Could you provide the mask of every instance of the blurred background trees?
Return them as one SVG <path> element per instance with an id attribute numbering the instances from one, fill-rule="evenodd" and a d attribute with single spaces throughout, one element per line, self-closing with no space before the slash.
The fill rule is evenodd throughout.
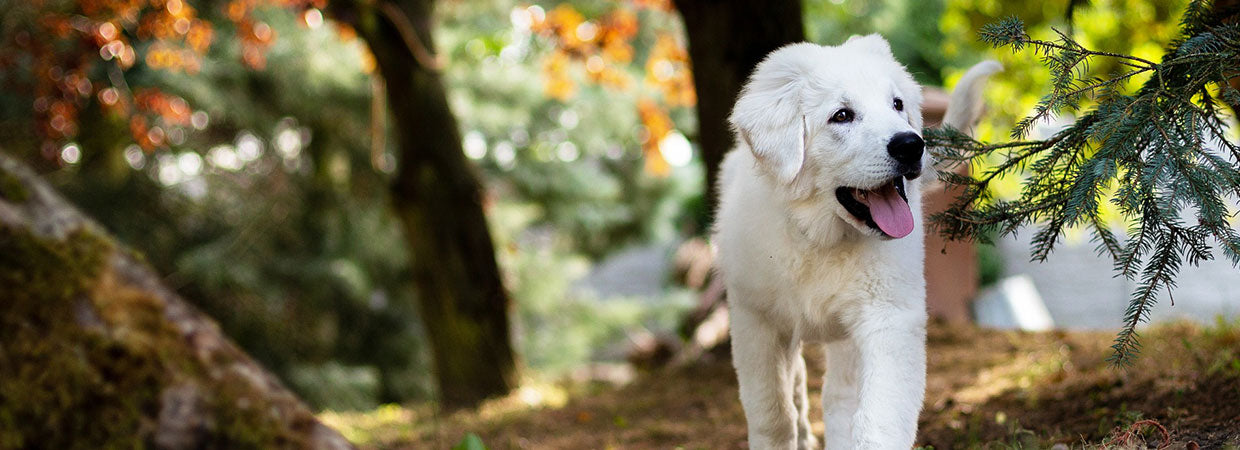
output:
<path id="1" fill-rule="evenodd" d="M 402 139 L 418 143 L 421 135 L 388 139 L 387 133 L 425 125 L 400 121 L 409 114 L 385 115 L 385 86 L 376 82 L 377 52 L 355 37 L 361 28 L 329 21 L 335 14 L 357 20 L 346 4 L 313 3 L 232 1 L 195 3 L 43 2 L 4 5 L 4 110 L 5 149 L 34 163 L 79 205 L 144 252 L 175 286 L 221 322 L 228 333 L 316 404 L 361 409 L 380 402 L 432 398 L 431 357 L 415 305 L 410 257 L 391 249 L 406 247 L 386 188 L 399 173 Z M 626 92 L 586 87 L 596 99 L 575 110 L 543 91 L 541 57 L 559 46 L 545 35 L 541 6 L 449 3 L 447 40 L 446 69 L 468 85 L 489 87 L 456 99 L 456 108 L 468 111 L 465 139 L 452 139 L 457 155 L 472 157 L 492 179 L 493 190 L 526 199 L 489 208 L 503 220 L 500 257 L 529 259 L 512 284 L 516 293 L 540 299 L 523 303 L 530 324 L 519 329 L 528 360 L 540 367 L 565 367 L 590 355 L 602 340 L 623 336 L 621 325 L 591 326 L 593 320 L 638 323 L 651 314 L 631 299 L 604 306 L 584 297 L 564 308 L 568 287 L 558 273 L 580 273 L 586 259 L 654 234 L 670 239 L 689 182 L 668 177 L 670 165 L 648 167 L 639 144 L 637 106 Z M 629 56 L 610 70 L 640 81 L 643 68 Z M 494 205 L 497 196 L 478 194 L 474 205 Z M 457 354 L 493 365 L 495 360 L 462 350 Z M 461 33 L 467 29 L 497 29 L 493 36 Z M 686 165 L 690 149 L 682 136 L 680 165 Z M 577 330 L 576 339 L 561 339 L 564 326 Z M 630 104 L 627 111 L 607 104 L 617 98 Z M 405 40 L 392 28 L 379 38 Z M 445 261 L 426 258 L 430 270 Z"/>
<path id="2" fill-rule="evenodd" d="M 1153 58 L 1174 35 L 1184 1 L 1059 0 L 1033 4 L 977 0 L 777 2 L 769 21 L 751 20 L 743 2 L 729 5 L 727 15 L 699 2 L 441 0 L 432 11 L 428 3 L 273 0 L 36 1 L 0 3 L 0 148 L 30 163 L 76 204 L 145 256 L 178 291 L 220 322 L 225 332 L 317 407 L 363 410 L 384 402 L 423 401 L 437 396 L 429 312 L 419 307 L 436 281 L 413 275 L 460 267 L 444 284 L 502 307 L 505 290 L 515 307 L 510 322 L 517 372 L 494 372 L 505 386 L 516 377 L 557 378 L 586 362 L 619 360 L 631 334 L 668 332 L 694 301 L 692 291 L 663 282 L 654 296 L 599 290 L 585 281 L 599 263 L 638 244 L 671 243 L 706 229 L 709 206 L 706 181 L 732 136 L 721 123 L 747 70 L 763 53 L 757 40 L 733 39 L 739 19 L 770 46 L 802 38 L 830 45 L 857 33 L 881 32 L 922 84 L 949 86 L 981 56 L 998 57 L 1009 70 L 988 91 L 989 118 L 976 130 L 983 141 L 999 138 L 1032 107 L 1048 79 L 1029 57 L 989 51 L 974 35 L 979 26 L 1010 14 L 1020 16 L 1034 37 L 1049 37 L 1053 26 L 1071 33 L 1093 48 Z M 450 244 L 468 248 L 469 261 L 411 256 L 411 252 L 445 252 Z M 381 5 L 394 5 L 425 50 L 410 48 L 410 40 Z M 451 207 L 420 196 L 428 189 L 456 189 Z M 1016 195 L 1021 179 L 1012 176 L 993 185 L 998 197 Z M 441 97 L 418 97 L 413 87 L 443 83 Z M 434 116 L 415 102 L 430 102 L 455 114 Z M 461 350 L 457 356 L 501 355 L 505 350 Z M 470 241 L 479 236 L 484 212 L 491 239 Z M 486 247 L 493 247 L 497 265 L 486 262 Z"/>
<path id="3" fill-rule="evenodd" d="M 703 188 L 703 195 L 708 217 L 712 217 L 716 200 L 717 173 L 724 156 L 734 145 L 732 131 L 727 119 L 737 96 L 753 68 L 770 52 L 784 45 L 805 40 L 801 0 L 716 2 L 691 0 L 676 1 L 676 6 L 684 21 L 694 73 L 694 87 L 699 94 L 700 103 L 697 109 L 698 131 L 696 135 L 700 157 L 706 172 Z M 734 37 L 745 36 L 743 40 Z"/>
<path id="4" fill-rule="evenodd" d="M 504 395 L 517 386 L 516 362 L 509 333 L 511 303 L 497 264 L 494 247 L 483 208 L 483 187 L 462 151 L 461 136 L 440 77 L 441 62 L 434 55 L 432 31 L 434 0 L 368 3 L 337 0 L 331 5 L 330 14 L 357 29 L 375 58 L 396 138 L 396 171 L 391 182 L 391 202 L 405 232 L 417 302 L 431 352 L 439 403 L 447 407 L 474 407 L 486 398 Z"/>

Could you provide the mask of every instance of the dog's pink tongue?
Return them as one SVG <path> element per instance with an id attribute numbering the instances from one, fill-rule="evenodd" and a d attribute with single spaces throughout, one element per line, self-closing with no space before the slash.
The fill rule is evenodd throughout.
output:
<path id="1" fill-rule="evenodd" d="M 873 220 L 883 232 L 894 238 L 901 238 L 911 233 L 914 227 L 914 219 L 909 205 L 899 194 L 896 190 L 894 184 L 888 184 L 868 192 L 866 200 Z"/>

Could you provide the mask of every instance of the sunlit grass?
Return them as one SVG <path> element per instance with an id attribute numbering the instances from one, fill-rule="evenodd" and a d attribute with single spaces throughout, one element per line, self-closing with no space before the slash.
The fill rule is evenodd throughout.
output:
<path id="1" fill-rule="evenodd" d="M 369 411 L 323 411 L 317 415 L 325 424 L 339 431 L 349 440 L 357 445 L 384 447 L 398 443 L 418 441 L 429 435 L 435 435 L 435 429 L 449 422 L 475 424 L 503 422 L 505 418 L 531 413 L 536 410 L 562 408 L 570 398 L 568 389 L 563 385 L 527 380 L 525 384 L 506 396 L 486 401 L 476 410 L 465 410 L 447 414 L 439 413 L 433 404 L 403 405 L 387 404 Z"/>

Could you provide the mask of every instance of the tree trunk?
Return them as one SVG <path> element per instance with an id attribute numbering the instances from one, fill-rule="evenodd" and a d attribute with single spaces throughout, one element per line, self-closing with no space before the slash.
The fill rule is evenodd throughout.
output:
<path id="1" fill-rule="evenodd" d="M 676 0 L 675 5 L 683 17 L 688 37 L 689 53 L 697 96 L 698 140 L 706 170 L 705 199 L 712 222 L 715 208 L 718 170 L 724 156 L 734 145 L 733 136 L 727 120 L 739 92 L 754 67 L 770 52 L 788 43 L 799 42 L 805 40 L 801 0 L 779 0 L 763 1 L 747 0 L 725 1 L 699 0 Z"/>
<path id="2" fill-rule="evenodd" d="M 149 447 L 169 449 L 236 448 L 294 448 L 347 449 L 353 447 L 338 434 L 318 421 L 302 402 L 222 334 L 215 323 L 164 286 L 140 256 L 123 247 L 53 192 L 52 188 L 8 156 L 0 152 L 0 448 L 122 448 Z"/>
<path id="3" fill-rule="evenodd" d="M 504 288 L 483 209 L 483 191 L 476 172 L 463 155 L 460 134 L 430 49 L 433 0 L 407 0 L 371 6 L 359 2 L 352 11 L 360 32 L 375 57 L 386 86 L 386 100 L 390 106 L 399 149 L 398 168 L 392 189 L 394 206 L 404 228 L 409 247 L 421 317 L 431 345 L 441 406 L 446 408 L 473 407 L 486 398 L 507 394 L 516 385 L 516 362 L 510 339 L 509 314 L 511 302 Z"/>

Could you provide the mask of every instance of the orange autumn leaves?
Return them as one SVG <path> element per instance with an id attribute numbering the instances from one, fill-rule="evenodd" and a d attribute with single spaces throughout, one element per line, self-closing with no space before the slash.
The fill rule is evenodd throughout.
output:
<path id="1" fill-rule="evenodd" d="M 266 23 L 255 18 L 253 13 L 258 8 L 264 6 L 280 7 L 316 13 L 326 7 L 327 0 L 230 0 L 224 8 L 226 15 L 237 27 L 237 34 L 241 47 L 242 59 L 246 65 L 253 69 L 261 70 L 266 67 L 266 51 L 274 42 L 277 36 L 274 30 Z M 303 14 L 303 20 L 308 24 L 312 23 L 307 18 L 312 16 Z M 321 13 L 318 14 L 318 22 L 322 21 Z"/>
<path id="2" fill-rule="evenodd" d="M 50 0 L 24 0 L 6 12 L 6 19 L 18 25 L 0 29 L 0 83 L 4 88 L 33 93 L 34 129 L 43 142 L 42 153 L 52 161 L 58 145 L 77 137 L 82 109 L 96 105 L 103 111 L 125 118 L 134 141 L 147 151 L 167 146 L 173 130 L 190 124 L 191 108 L 184 99 L 155 89 L 129 86 L 125 73 L 139 64 L 149 69 L 196 73 L 215 36 L 213 24 L 204 19 L 186 0 L 80 0 L 73 2 Z M 254 17 L 253 11 L 261 5 L 304 9 L 325 7 L 326 0 L 231 0 L 221 5 L 222 11 L 237 27 L 243 62 L 252 68 L 261 69 L 265 64 L 265 50 L 276 39 L 271 27 Z"/>
<path id="3" fill-rule="evenodd" d="M 658 88 L 662 94 L 666 105 L 674 107 L 689 107 L 696 104 L 696 94 L 694 89 L 688 54 L 686 48 L 675 38 L 667 34 L 658 36 L 657 40 L 646 63 L 646 80 Z"/>
<path id="4" fill-rule="evenodd" d="M 140 89 L 134 93 L 133 102 L 138 113 L 131 116 L 129 123 L 130 132 L 136 143 L 144 149 L 152 149 L 162 147 L 167 144 L 168 134 L 167 128 L 190 125 L 192 112 L 187 102 L 181 97 L 164 93 L 156 89 Z"/>
<path id="5" fill-rule="evenodd" d="M 674 130 L 674 124 L 666 111 L 655 102 L 646 97 L 638 101 L 638 111 L 640 120 L 643 125 L 645 133 L 639 136 L 642 144 L 646 171 L 659 176 L 665 176 L 670 174 L 671 166 L 663 155 L 660 146 L 661 141 Z"/>
<path id="6" fill-rule="evenodd" d="M 571 6 L 565 2 L 546 14 L 538 12 L 531 13 L 531 30 L 550 39 L 554 45 L 553 53 L 544 61 L 545 89 L 548 95 L 561 101 L 568 101 L 576 91 L 576 84 L 570 75 L 569 68 L 576 64 L 583 64 L 588 80 L 613 88 L 626 89 L 633 84 L 632 78 L 622 69 L 632 61 L 634 51 L 629 42 L 637 35 L 637 18 L 635 13 L 627 9 L 617 9 L 594 21 L 589 21 Z"/>
<path id="7" fill-rule="evenodd" d="M 76 138 L 83 109 L 95 107 L 124 119 L 135 142 L 148 152 L 176 143 L 180 128 L 196 122 L 186 120 L 195 113 L 183 98 L 154 89 L 128 85 L 125 73 L 136 67 L 194 73 L 201 69 L 203 57 L 216 38 L 213 25 L 185 0 L 24 0 L 5 18 L 22 25 L 0 29 L 0 85 L 7 89 L 32 93 L 35 127 L 48 160 L 54 160 L 59 146 Z M 670 32 L 654 32 L 644 61 L 636 61 L 635 40 L 639 39 L 641 20 L 651 14 L 672 13 L 669 0 L 627 0 L 590 19 L 565 2 L 545 14 L 537 5 L 521 9 L 529 13 L 529 29 L 552 44 L 552 53 L 542 61 L 547 96 L 568 102 L 585 82 L 610 89 L 641 92 L 637 110 L 643 129 L 639 134 L 648 172 L 668 174 L 671 169 L 660 150 L 660 142 L 676 130 L 668 111 L 672 108 L 693 106 L 696 102 L 684 39 Z M 300 10 L 305 26 L 321 26 L 327 0 L 227 0 L 211 4 L 236 28 L 237 42 L 224 45 L 239 45 L 241 58 L 248 67 L 260 70 L 266 66 L 266 52 L 278 37 L 274 29 L 255 15 L 255 10 L 266 6 Z M 338 31 L 347 40 L 353 32 L 345 26 Z M 373 59 L 367 59 L 367 71 L 373 70 Z"/>
<path id="8" fill-rule="evenodd" d="M 569 4 L 563 3 L 545 14 L 538 7 L 530 7 L 531 30 L 551 42 L 553 50 L 543 62 L 544 89 L 548 96 L 561 101 L 569 101 L 579 89 L 574 77 L 574 70 L 584 71 L 584 80 L 611 89 L 630 90 L 637 83 L 626 69 L 632 64 L 635 52 L 631 42 L 638 36 L 639 19 L 638 11 L 644 9 L 671 12 L 671 3 L 665 0 L 632 0 L 590 21 Z M 647 172 L 662 176 L 669 174 L 671 168 L 660 150 L 660 142 L 676 129 L 667 112 L 668 108 L 693 106 L 696 102 L 688 56 L 682 41 L 670 33 L 658 33 L 644 65 L 643 91 L 654 91 L 657 95 L 644 95 L 638 102 L 638 114 L 645 131 L 640 135 Z"/>
<path id="9" fill-rule="evenodd" d="M 150 2 L 150 13 L 141 14 L 136 27 L 136 38 L 152 43 L 146 52 L 145 61 L 150 68 L 181 70 L 196 72 L 200 69 L 200 58 L 207 50 L 212 41 L 213 31 L 210 25 L 196 17 L 196 11 L 181 0 L 167 0 L 161 5 L 156 2 Z"/>
<path id="10" fill-rule="evenodd" d="M 149 136 L 154 127 L 147 122 L 184 121 L 184 117 L 162 116 L 168 109 L 153 106 L 167 96 L 157 91 L 143 91 L 137 96 L 124 81 L 123 72 L 141 62 L 151 68 L 194 72 L 200 69 L 200 56 L 208 49 L 213 37 L 212 27 L 198 17 L 197 11 L 182 0 L 83 0 L 72 3 L 33 0 L 8 12 L 19 25 L 6 29 L 0 49 L 0 70 L 6 74 L 3 79 L 6 88 L 32 92 L 36 132 L 43 140 L 43 154 L 55 154 L 55 144 L 75 137 L 79 127 L 78 118 L 82 110 L 95 98 L 102 110 L 116 112 L 131 118 L 130 128 L 136 141 L 147 147 L 152 141 Z"/>

